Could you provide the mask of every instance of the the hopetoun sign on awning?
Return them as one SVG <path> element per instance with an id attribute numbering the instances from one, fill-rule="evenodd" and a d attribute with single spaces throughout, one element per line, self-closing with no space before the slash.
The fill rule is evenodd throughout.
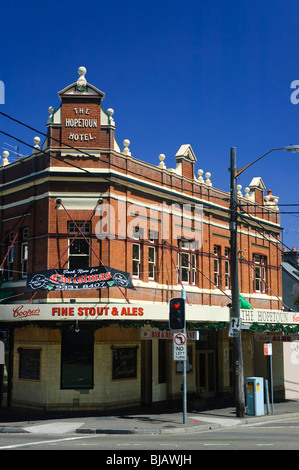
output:
<path id="1" fill-rule="evenodd" d="M 27 274 L 26 292 L 29 292 L 39 290 L 48 290 L 46 291 L 57 290 L 62 291 L 66 290 L 89 289 L 98 289 L 116 286 L 131 289 L 135 289 L 130 274 L 107 266 L 102 266 L 85 269 L 70 270 L 68 269 L 54 269 Z"/>

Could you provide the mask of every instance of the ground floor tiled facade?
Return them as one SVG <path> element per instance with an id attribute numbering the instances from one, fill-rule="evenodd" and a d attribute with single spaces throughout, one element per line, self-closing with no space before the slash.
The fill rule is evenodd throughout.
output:
<path id="1" fill-rule="evenodd" d="M 75 315 L 46 320 L 29 320 L 30 317 L 17 318 L 17 322 L 1 322 L 1 330 L 9 332 L 5 341 L 6 353 L 6 362 L 2 379 L 2 406 L 34 408 L 50 411 L 73 411 L 104 410 L 134 406 L 163 404 L 171 406 L 182 398 L 182 363 L 173 358 L 173 332 L 169 330 L 167 321 L 140 320 L 140 315 L 132 319 L 96 320 L 91 316 L 78 316 L 78 312 L 91 307 L 76 305 L 71 312 Z M 208 400 L 215 397 L 225 401 L 234 396 L 233 341 L 228 332 L 229 309 L 214 308 L 210 312 L 212 321 L 198 322 L 187 321 L 187 388 L 189 405 L 200 407 Z M 293 398 L 299 396 L 298 365 L 296 348 L 298 336 L 243 329 L 242 334 L 244 377 L 260 376 L 269 379 L 268 357 L 264 356 L 263 346 L 265 342 L 273 342 L 273 381 L 275 396 Z M 35 305 L 35 310 L 39 308 L 42 316 L 48 311 L 50 319 L 53 312 L 62 306 L 53 305 Z M 276 320 L 286 319 L 292 323 L 292 313 L 276 312 Z M 259 312 L 261 320 L 268 314 L 276 325 L 274 311 Z M 245 326 L 249 327 L 255 323 L 246 322 L 246 311 L 242 310 Z M 136 312 L 143 307 L 136 304 Z M 258 312 L 251 312 L 252 319 Z"/>

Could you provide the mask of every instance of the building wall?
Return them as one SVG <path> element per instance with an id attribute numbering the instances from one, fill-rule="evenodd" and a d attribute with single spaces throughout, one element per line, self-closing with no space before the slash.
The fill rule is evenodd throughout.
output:
<path id="1" fill-rule="evenodd" d="M 274 398 L 283 398 L 285 393 L 284 386 L 285 388 L 284 378 L 285 368 L 284 346 L 283 342 L 277 341 L 272 341 L 272 366 L 273 386 Z M 270 368 L 270 360 L 269 356 L 264 356 L 264 343 L 268 341 L 265 340 L 265 336 L 260 333 L 256 333 L 255 338 L 255 372 L 256 376 L 261 377 L 268 380 L 269 388 L 269 396 L 270 394 L 271 381 Z M 264 338 L 261 341 L 261 335 Z"/>
<path id="2" fill-rule="evenodd" d="M 94 388 L 85 390 L 61 390 L 60 385 L 61 357 L 61 329 L 50 329 L 34 327 L 15 329 L 13 393 L 13 406 L 27 406 L 33 408 L 40 408 L 48 410 L 93 409 L 99 409 L 113 408 L 140 404 L 141 360 L 139 331 L 128 328 L 121 329 L 117 327 L 102 328 L 95 331 L 94 356 Z M 112 380 L 112 347 L 123 346 L 129 347 L 138 346 L 137 361 L 137 378 Z M 19 379 L 19 348 L 36 348 L 41 349 L 40 372 L 40 380 Z"/>
<path id="3" fill-rule="evenodd" d="M 203 203 L 203 223 L 202 246 L 196 254 L 196 286 L 185 285 L 192 303 L 207 304 L 223 306 L 227 305 L 230 292 L 225 295 L 224 273 L 225 251 L 230 245 L 228 204 L 223 200 L 228 197 L 226 193 L 181 176 L 144 163 L 120 153 L 117 157 L 118 166 L 113 166 L 113 170 L 135 179 L 137 173 L 139 177 L 136 189 L 130 189 L 130 183 L 112 187 L 107 192 L 108 184 L 97 177 L 81 175 L 68 169 L 67 176 L 59 176 L 55 173 L 38 184 L 35 189 L 31 186 L 20 189 L 19 184 L 12 179 L 9 194 L 3 196 L 1 234 L 4 238 L 11 232 L 20 229 L 21 221 L 29 230 L 29 249 L 28 270 L 35 271 L 57 267 L 67 267 L 68 255 L 67 247 L 71 238 L 67 231 L 67 225 L 71 218 L 82 223 L 91 216 L 93 207 L 100 196 L 106 204 L 110 204 L 114 209 L 117 222 L 121 218 L 126 228 L 134 223 L 133 210 L 139 211 L 145 232 L 149 229 L 149 211 L 153 204 L 171 204 L 165 191 L 176 191 L 177 197 L 186 202 L 188 197 L 198 198 L 199 203 Z M 269 228 L 269 233 L 261 234 L 261 227 L 249 218 L 246 223 L 240 224 L 239 245 L 240 267 L 240 290 L 256 308 L 281 309 L 281 276 L 279 244 L 271 234 L 271 230 L 279 237 L 279 213 L 264 209 L 264 219 L 278 224 Z M 142 272 L 140 276 L 139 292 L 130 292 L 132 299 L 151 300 L 154 294 L 155 301 L 167 301 L 162 286 L 178 286 L 177 277 L 173 264 L 176 263 L 178 243 L 171 234 L 168 241 L 170 249 L 163 244 L 164 240 L 161 233 L 161 223 L 158 221 L 159 237 L 155 244 L 159 262 L 157 269 L 156 284 L 148 283 L 147 268 L 148 238 L 141 242 L 142 254 Z M 99 265 L 100 260 L 109 265 L 132 272 L 132 239 L 99 239 L 96 233 L 100 218 L 96 213 L 92 218 L 92 232 L 90 236 L 92 246 L 91 265 Z M 256 293 L 254 287 L 254 272 L 253 257 L 255 253 L 267 257 L 267 285 L 264 293 Z M 220 290 L 214 286 L 214 246 L 220 248 Z M 13 280 L 19 280 L 21 242 L 18 238 L 15 245 L 16 251 Z M 52 300 L 72 297 L 69 293 L 40 293 L 34 298 Z M 32 164 L 23 166 L 28 171 L 42 167 L 35 162 L 39 157 L 47 166 L 47 157 L 40 155 L 32 157 L 28 157 Z M 10 180 L 18 164 L 14 164 L 1 169 L 5 181 Z M 245 209 L 254 216 L 258 208 L 244 200 Z M 99 292 L 79 293 L 82 298 L 90 297 L 99 298 Z M 112 288 L 109 293 L 109 298 L 121 298 L 120 292 Z M 117 198 L 127 201 L 124 206 L 125 215 L 119 210 Z M 69 216 L 57 202 L 57 198 L 61 198 L 69 212 Z M 85 157 L 84 164 L 92 169 L 94 165 L 92 159 Z M 9 244 L 6 239 L 6 246 L 2 246 L 2 257 L 8 252 Z M 115 153 L 109 153 L 106 160 L 111 163 L 116 157 Z M 149 183 L 156 184 L 155 194 L 148 187 Z M 103 169 L 106 165 L 102 158 L 97 167 Z M 30 211 L 24 222 L 22 218 L 26 211 Z M 83 203 L 87 195 L 89 208 Z M 160 187 L 162 176 L 165 184 Z M 174 224 L 170 217 L 170 225 Z"/>
<path id="4" fill-rule="evenodd" d="M 199 250 L 188 252 L 196 258 L 195 280 L 183 282 L 188 304 L 226 307 L 231 301 L 230 285 L 225 285 L 225 263 L 230 259 L 225 255 L 230 246 L 229 213 L 229 193 L 213 187 L 209 180 L 202 181 L 195 176 L 196 159 L 190 145 L 183 145 L 176 156 L 175 168 L 156 166 L 134 158 L 128 149 L 120 151 L 114 140 L 115 122 L 102 111 L 103 93 L 89 84 L 89 96 L 77 91 L 75 83 L 59 93 L 61 104 L 47 124 L 48 136 L 43 146 L 47 154 L 38 148 L 27 158 L 0 168 L 0 214 L 1 260 L 7 255 L 12 235 L 19 234 L 15 242 L 12 269 L 12 279 L 7 279 L 7 260 L 3 271 L 4 289 L 14 289 L 14 294 L 8 302 L 51 303 L 75 301 L 102 303 L 129 301 L 153 305 L 153 319 L 156 304 L 167 304 L 170 298 L 180 295 L 182 286 L 178 278 L 178 271 L 182 265 L 182 253 L 186 253 L 174 233 L 178 225 L 182 231 L 191 219 L 193 229 L 197 222 L 194 208 L 202 204 L 202 229 Z M 152 340 L 151 361 L 144 372 L 141 368 L 141 344 L 137 329 L 113 327 L 99 329 L 95 333 L 94 364 L 94 389 L 78 391 L 60 389 L 61 333 L 59 328 L 45 329 L 36 324 L 36 328 L 16 328 L 14 351 L 14 378 L 13 399 L 16 404 L 27 404 L 32 396 L 31 405 L 52 408 L 110 407 L 139 403 L 143 400 L 145 384 L 152 381 L 151 398 L 153 402 L 180 397 L 182 379 L 172 358 L 171 341 L 167 345 L 167 384 L 158 382 L 158 341 Z M 257 178 L 249 196 L 238 198 L 242 206 L 239 227 L 240 290 L 255 309 L 281 310 L 281 263 L 279 246 L 280 216 L 276 207 L 265 204 L 263 182 Z M 20 274 L 23 227 L 28 229 L 28 272 L 68 267 L 69 244 L 75 235 L 68 233 L 68 222 L 75 221 L 81 224 L 89 219 L 91 223 L 90 242 L 90 266 L 97 266 L 101 263 L 131 273 L 136 291 L 114 288 L 71 291 L 25 293 L 26 276 Z M 137 378 L 112 380 L 112 348 L 123 344 L 138 346 Z M 218 344 L 215 348 L 217 371 L 217 392 L 228 394 L 232 392 L 231 373 L 231 345 L 226 331 L 219 330 Z M 41 368 L 39 381 L 18 378 L 18 349 L 24 347 L 41 348 Z M 113 209 L 115 237 L 99 236 L 100 212 L 92 213 L 98 199 Z M 243 331 L 244 365 L 247 376 L 259 370 L 261 365 L 256 359 L 251 335 Z M 253 255 L 266 256 L 267 276 L 263 292 L 255 292 Z M 192 371 L 187 373 L 189 392 L 198 392 L 198 352 L 192 343 Z M 68 120 L 76 118 L 78 112 L 98 121 L 96 127 L 83 130 L 68 125 Z M 151 246 L 156 248 L 156 271 L 154 280 L 149 279 L 148 254 Z M 133 276 L 133 242 L 140 245 L 140 275 Z M 170 212 L 175 206 L 189 205 L 193 211 L 191 216 L 177 218 Z M 152 208 L 161 205 L 169 215 L 169 234 L 162 233 L 161 211 Z M 137 223 L 144 230 L 142 240 L 136 239 L 126 231 Z M 158 233 L 157 241 L 151 242 L 147 234 L 152 222 Z M 219 283 L 215 282 L 215 260 L 219 261 Z M 277 384 L 281 384 L 280 360 Z M 74 140 L 74 132 L 83 137 Z M 206 323 L 212 320 L 207 316 Z"/>
<path id="5" fill-rule="evenodd" d="M 284 382 L 285 398 L 291 400 L 299 400 L 299 340 L 296 341 L 283 343 L 284 374 Z"/>

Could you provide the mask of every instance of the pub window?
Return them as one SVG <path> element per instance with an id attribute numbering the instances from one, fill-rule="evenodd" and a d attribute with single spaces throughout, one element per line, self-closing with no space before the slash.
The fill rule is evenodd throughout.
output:
<path id="1" fill-rule="evenodd" d="M 23 278 L 27 276 L 28 264 L 28 243 L 26 242 L 21 244 L 21 270 L 22 276 Z"/>
<path id="2" fill-rule="evenodd" d="M 180 262 L 181 260 L 180 269 L 180 274 L 182 282 L 189 282 L 190 266 L 190 255 L 191 254 L 182 252 L 180 255 Z"/>
<path id="3" fill-rule="evenodd" d="M 93 388 L 93 374 L 94 340 L 93 330 L 88 328 L 83 329 L 81 325 L 78 330 L 66 328 L 62 330 L 61 361 L 61 389 L 88 389 Z"/>
<path id="4" fill-rule="evenodd" d="M 154 230 L 150 229 L 148 232 L 148 238 L 150 243 L 155 243 L 158 239 L 158 232 Z"/>
<path id="5" fill-rule="evenodd" d="M 140 266 L 141 262 L 140 255 L 140 245 L 138 244 L 133 244 L 133 276 L 139 278 L 140 274 Z"/>
<path id="6" fill-rule="evenodd" d="M 77 229 L 76 224 L 80 229 L 81 232 L 85 234 L 89 234 L 91 231 L 91 222 L 86 222 L 85 225 L 83 221 L 79 221 L 73 222 L 74 221 L 69 221 L 68 224 L 68 233 L 75 234 L 79 232 L 78 227 Z"/>
<path id="7" fill-rule="evenodd" d="M 151 246 L 149 246 L 148 249 L 148 277 L 150 280 L 154 280 L 155 278 L 155 264 L 156 258 L 155 247 Z"/>
<path id="8" fill-rule="evenodd" d="M 226 247 L 225 250 L 225 258 L 224 262 L 225 276 L 225 289 L 230 289 L 231 285 L 230 278 L 230 249 Z"/>
<path id="9" fill-rule="evenodd" d="M 76 269 L 88 269 L 90 266 L 90 246 L 84 238 L 76 238 L 69 248 L 69 270 Z"/>
<path id="10" fill-rule="evenodd" d="M 136 240 L 139 240 L 143 238 L 142 235 L 142 229 L 137 225 L 138 226 L 134 226 L 133 229 L 132 238 Z"/>
<path id="11" fill-rule="evenodd" d="M 28 239 L 29 230 L 28 227 L 24 227 L 22 231 L 22 238 L 23 240 Z"/>
<path id="12" fill-rule="evenodd" d="M 266 269 L 267 259 L 264 255 L 254 255 L 254 261 L 255 275 L 254 284 L 255 292 L 265 293 L 266 279 Z"/>
<path id="13" fill-rule="evenodd" d="M 194 240 L 190 240 L 182 239 L 179 243 L 179 251 L 177 254 L 177 268 L 180 278 L 182 282 L 187 283 L 191 285 L 195 285 L 196 281 L 196 255 L 194 252 L 194 246 L 195 248 Z"/>
<path id="14" fill-rule="evenodd" d="M 191 282 L 194 286 L 196 283 L 196 256 L 197 255 L 193 254 L 191 256 Z"/>
<path id="15" fill-rule="evenodd" d="M 77 237 L 73 242 L 71 238 L 69 241 L 71 244 L 69 248 L 69 269 L 88 269 L 90 266 L 90 240 L 88 239 Z M 84 235 L 88 235 L 91 231 L 91 223 L 87 222 L 84 226 L 84 222 L 80 221 L 72 222 L 74 221 L 68 221 L 68 234 L 75 234 L 80 233 L 76 225 L 78 226 Z"/>
<path id="16" fill-rule="evenodd" d="M 216 287 L 220 287 L 220 261 L 221 247 L 216 245 L 214 247 L 214 284 Z"/>

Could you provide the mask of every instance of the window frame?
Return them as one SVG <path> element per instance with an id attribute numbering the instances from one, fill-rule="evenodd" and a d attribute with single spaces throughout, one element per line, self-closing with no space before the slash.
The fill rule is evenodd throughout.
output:
<path id="1" fill-rule="evenodd" d="M 22 242 L 21 245 L 21 276 L 22 278 L 26 278 L 27 277 L 28 269 L 28 254 L 29 246 L 28 242 Z M 25 257 L 24 255 L 25 252 Z"/>
<path id="2" fill-rule="evenodd" d="M 69 235 L 75 235 L 80 233 L 75 224 L 75 222 L 85 236 L 86 234 L 86 240 L 83 236 L 79 236 L 74 240 L 69 238 L 68 259 L 68 269 L 72 270 L 73 269 L 86 269 L 90 268 L 91 264 L 91 249 L 90 245 L 92 240 L 88 236 L 91 232 L 91 222 L 87 222 L 82 229 L 84 222 L 80 221 L 72 222 L 74 221 L 68 221 L 67 229 Z M 80 257 L 86 259 L 87 261 L 86 265 L 79 266 L 73 267 L 71 262 L 74 262 L 77 257 L 77 259 Z M 83 242 L 85 243 L 86 253 L 83 252 L 79 253 L 72 252 L 78 244 Z"/>
<path id="3" fill-rule="evenodd" d="M 267 270 L 267 256 L 261 254 L 255 253 L 254 255 L 253 253 L 254 275 L 254 292 L 264 294 L 266 293 Z"/>
<path id="4" fill-rule="evenodd" d="M 133 243 L 132 246 L 132 274 L 134 278 L 136 278 L 140 279 L 140 275 L 141 259 L 141 247 L 140 243 Z M 134 247 L 137 247 L 138 255 L 138 257 L 134 257 Z"/>
<path id="5" fill-rule="evenodd" d="M 226 247 L 225 246 L 224 253 L 224 278 L 225 288 L 226 290 L 230 290 L 231 288 L 231 272 L 230 261 L 231 263 L 230 256 L 230 248 Z"/>
<path id="6" fill-rule="evenodd" d="M 218 287 L 216 288 L 221 288 L 221 246 L 219 245 L 214 245 L 213 251 L 214 251 L 213 265 L 214 281 L 214 286 Z"/>
<path id="7" fill-rule="evenodd" d="M 152 245 L 149 245 L 148 248 L 148 279 L 153 281 L 154 280 L 156 279 L 156 247 Z M 151 259 L 150 252 L 153 252 L 153 260 Z"/>
<path id="8" fill-rule="evenodd" d="M 179 244 L 177 255 L 177 269 L 179 276 L 178 283 L 180 279 L 183 284 L 192 286 L 196 284 L 196 256 L 194 240 L 180 239 Z"/>

